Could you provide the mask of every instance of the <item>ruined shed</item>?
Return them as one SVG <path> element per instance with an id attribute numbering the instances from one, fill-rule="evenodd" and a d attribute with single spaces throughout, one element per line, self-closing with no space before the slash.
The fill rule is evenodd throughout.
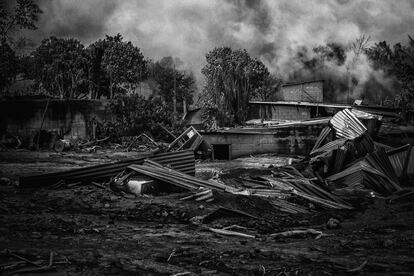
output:
<path id="1" fill-rule="evenodd" d="M 213 154 L 213 159 L 221 159 L 228 160 L 239 157 L 253 154 L 270 153 L 290 155 L 307 155 L 311 150 L 322 129 L 328 125 L 329 118 L 318 118 L 320 119 L 298 122 L 281 124 L 277 126 L 269 127 L 234 128 L 200 132 L 206 142 L 212 146 Z"/>
<path id="2" fill-rule="evenodd" d="M 279 120 L 284 121 L 286 120 L 293 121 L 307 120 L 312 118 L 325 116 L 328 115 L 318 108 L 323 102 L 324 96 L 324 80 L 316 80 L 314 81 L 287 83 L 283 85 L 277 95 L 278 101 L 274 102 L 264 102 L 254 101 L 250 102 L 250 114 L 249 119 Z"/>
<path id="3" fill-rule="evenodd" d="M 287 83 L 282 85 L 279 97 L 281 101 L 305 102 L 322 103 L 324 99 L 323 94 L 323 90 L 324 80 L 313 80 L 315 81 L 297 82 Z"/>

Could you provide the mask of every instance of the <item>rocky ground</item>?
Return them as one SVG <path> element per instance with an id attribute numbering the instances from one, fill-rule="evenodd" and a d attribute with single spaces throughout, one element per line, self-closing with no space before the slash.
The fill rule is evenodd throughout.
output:
<path id="1" fill-rule="evenodd" d="M 292 215 L 278 211 L 264 199 L 226 194 L 215 194 L 213 203 L 179 200 L 189 193 L 183 193 L 136 197 L 115 195 L 110 189 L 89 185 L 80 185 L 69 188 L 21 190 L 12 184 L 0 186 L 0 263 L 3 275 L 25 274 L 60 275 L 356 275 L 414 275 L 414 200 L 389 204 L 385 199 L 374 199 L 368 205 L 361 205 L 351 211 L 341 211 L 315 210 L 309 214 Z M 108 152 L 90 154 L 33 152 L 0 152 L 0 169 L 3 176 L 15 181 L 18 176 L 90 165 L 131 157 L 133 153 L 116 154 Z M 262 159 L 252 157 L 231 162 L 201 162 L 196 165 L 199 176 L 204 177 L 222 170 L 239 172 L 242 167 L 265 169 L 268 164 L 284 164 L 286 160 L 267 157 Z M 228 217 L 218 218 L 208 223 L 201 223 L 199 217 L 213 212 L 221 206 L 250 213 L 254 218 Z M 317 238 L 313 235 L 274 238 L 270 234 L 289 230 L 310 228 L 320 231 L 325 234 Z M 212 232 L 211 228 L 219 229 L 236 224 L 236 230 L 255 237 L 240 237 L 226 236 Z M 339 228 L 328 229 L 327 223 L 332 217 L 340 222 Z M 27 266 L 27 260 L 34 264 Z"/>

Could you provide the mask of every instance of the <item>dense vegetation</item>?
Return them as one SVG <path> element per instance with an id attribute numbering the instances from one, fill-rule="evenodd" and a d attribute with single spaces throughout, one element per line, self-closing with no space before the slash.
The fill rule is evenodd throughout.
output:
<path id="1" fill-rule="evenodd" d="M 56 98 L 87 99 L 117 99 L 112 105 L 112 111 L 118 118 L 118 129 L 124 130 L 138 128 L 151 131 L 151 125 L 157 122 L 174 124 L 179 113 L 183 113 L 193 102 L 193 97 L 197 89 L 196 82 L 192 72 L 177 69 L 181 63 L 178 58 L 166 57 L 154 62 L 146 58 L 138 47 L 129 41 L 125 41 L 121 34 L 109 35 L 86 46 L 76 38 L 63 38 L 53 37 L 45 38 L 30 54 L 18 55 L 15 50 L 20 41 L 15 39 L 15 32 L 22 29 L 33 30 L 37 28 L 36 24 L 42 12 L 32 0 L 16 0 L 14 5 L 0 4 L 0 92 L 6 96 L 10 87 L 18 79 L 29 79 L 34 83 L 30 91 Z M 325 99 L 329 101 L 350 100 L 350 93 L 359 92 L 356 96 L 371 98 L 378 103 L 384 103 L 384 99 L 405 104 L 413 100 L 414 90 L 414 41 L 410 36 L 407 46 L 399 43 L 392 46 L 385 41 L 372 44 L 368 43 L 369 38 L 364 36 L 351 43 L 344 44 L 330 43 L 313 48 L 303 47 L 298 49 L 294 61 L 296 68 L 282 81 L 320 79 L 325 79 Z M 229 47 L 219 47 L 212 50 L 206 54 L 206 62 L 201 71 L 205 78 L 205 83 L 200 94 L 198 105 L 203 108 L 205 117 L 216 119 L 223 125 L 243 124 L 247 117 L 249 100 L 255 99 L 268 101 L 277 100 L 277 92 L 282 82 L 278 74 L 272 74 L 262 61 L 249 55 L 245 49 L 234 50 Z M 379 76 L 371 75 L 362 82 L 356 70 L 358 59 L 366 59 L 366 65 L 374 72 L 381 72 Z M 143 83 L 147 83 L 152 92 L 148 99 L 141 96 L 139 92 Z M 392 91 L 383 95 L 377 91 Z M 338 68 L 343 71 L 336 72 L 331 68 Z M 129 110 L 130 114 L 126 114 L 122 109 Z M 142 111 L 134 111 L 137 107 Z"/>

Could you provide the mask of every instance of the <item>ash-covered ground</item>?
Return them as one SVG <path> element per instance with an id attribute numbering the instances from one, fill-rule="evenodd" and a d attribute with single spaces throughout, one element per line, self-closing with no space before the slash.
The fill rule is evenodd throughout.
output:
<path id="1" fill-rule="evenodd" d="M 68 188 L 19 189 L 12 183 L 20 176 L 61 170 L 103 163 L 130 157 L 131 153 L 115 154 L 110 151 L 90 154 L 11 151 L 2 153 L 0 169 L 3 177 L 9 178 L 12 182 L 0 186 L 0 264 L 3 275 L 30 274 L 53 275 L 356 275 L 414 275 L 414 200 L 399 201 L 392 204 L 383 199 L 375 198 L 347 211 L 316 209 L 308 214 L 290 214 L 279 211 L 262 198 L 220 193 L 215 194 L 213 202 L 185 201 L 180 200 L 187 192 L 150 196 L 116 195 L 112 190 L 92 185 L 79 185 Z M 268 156 L 264 158 L 247 158 L 226 162 L 200 162 L 196 164 L 197 176 L 207 178 L 215 174 L 219 176 L 252 174 L 256 171 L 267 171 L 269 164 L 283 165 L 287 159 Z M 205 224 L 197 219 L 212 213 L 220 207 L 247 212 L 253 217 L 219 217 Z M 275 237 L 270 234 L 294 229 L 314 229 L 323 233 L 316 238 L 313 234 L 287 237 Z M 212 232 L 210 228 L 221 229 L 229 225 L 253 237 L 226 236 Z M 333 228 L 326 224 L 333 219 L 340 222 Z"/>

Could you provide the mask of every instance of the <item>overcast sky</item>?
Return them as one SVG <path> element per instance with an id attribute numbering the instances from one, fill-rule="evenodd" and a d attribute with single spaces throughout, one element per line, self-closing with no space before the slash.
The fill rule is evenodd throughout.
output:
<path id="1" fill-rule="evenodd" d="M 121 33 L 125 39 L 131 41 L 142 50 L 145 56 L 155 59 L 171 55 L 179 58 L 198 75 L 204 61 L 205 53 L 217 46 L 230 46 L 234 48 L 246 48 L 253 56 L 258 57 L 269 66 L 271 71 L 283 74 L 291 69 L 290 59 L 297 47 L 306 46 L 310 47 L 331 42 L 347 43 L 363 34 L 370 35 L 372 42 L 386 40 L 392 43 L 407 41 L 407 36 L 414 28 L 414 1 L 410 0 L 267 0 L 260 1 L 227 0 L 38 0 L 37 2 L 43 11 L 39 24 L 39 29 L 31 34 L 35 40 L 52 35 L 63 37 L 76 37 L 86 45 L 108 34 Z"/>

